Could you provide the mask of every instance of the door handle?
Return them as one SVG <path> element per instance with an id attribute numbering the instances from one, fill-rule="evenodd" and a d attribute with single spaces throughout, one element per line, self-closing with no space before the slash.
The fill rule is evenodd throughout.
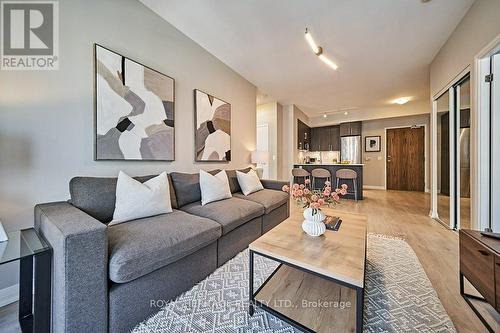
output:
<path id="1" fill-rule="evenodd" d="M 484 256 L 489 256 L 489 252 L 488 252 L 484 250 L 478 250 L 478 252 Z"/>

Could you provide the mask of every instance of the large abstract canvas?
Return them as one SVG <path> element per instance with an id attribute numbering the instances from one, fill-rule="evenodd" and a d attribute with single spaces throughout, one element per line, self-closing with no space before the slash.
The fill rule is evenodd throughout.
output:
<path id="1" fill-rule="evenodd" d="M 204 92 L 199 90 L 195 90 L 195 115 L 196 133 L 195 137 L 196 147 L 196 161 L 218 161 L 227 162 L 231 160 L 231 105 L 228 103 Z"/>
<path id="2" fill-rule="evenodd" d="M 95 79 L 96 89 L 95 93 L 96 123 L 96 146 L 95 159 L 100 160 L 155 160 L 170 161 L 174 160 L 174 79 L 96 44 L 95 47 Z"/>

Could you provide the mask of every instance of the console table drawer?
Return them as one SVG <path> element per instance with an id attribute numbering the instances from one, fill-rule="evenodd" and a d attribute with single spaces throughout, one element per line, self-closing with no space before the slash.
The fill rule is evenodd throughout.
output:
<path id="1" fill-rule="evenodd" d="M 460 236 L 459 240 L 460 244 L 460 270 L 463 274 L 483 296 L 488 302 L 495 307 L 496 303 L 495 286 L 495 270 L 499 269 L 495 262 L 496 255 L 486 247 L 464 232 L 460 232 Z"/>

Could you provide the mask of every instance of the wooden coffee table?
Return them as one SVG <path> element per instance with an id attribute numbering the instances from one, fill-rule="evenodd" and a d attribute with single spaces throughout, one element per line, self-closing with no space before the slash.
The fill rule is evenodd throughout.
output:
<path id="1" fill-rule="evenodd" d="M 301 227 L 303 220 L 301 212 L 296 213 L 249 245 L 250 274 L 249 278 L 249 314 L 253 315 L 255 306 L 260 307 L 279 318 L 306 332 L 362 332 L 363 318 L 364 282 L 366 250 L 366 216 L 329 209 L 323 209 L 327 215 L 340 216 L 343 221 L 338 231 L 327 230 L 321 237 L 311 237 L 304 233 Z M 253 287 L 254 273 L 254 257 L 255 253 L 281 263 L 277 268 L 255 292 Z"/>

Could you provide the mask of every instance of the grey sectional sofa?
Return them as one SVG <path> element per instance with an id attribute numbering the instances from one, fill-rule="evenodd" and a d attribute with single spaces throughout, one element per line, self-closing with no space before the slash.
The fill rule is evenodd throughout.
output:
<path id="1" fill-rule="evenodd" d="M 227 170 L 233 198 L 200 206 L 199 174 L 173 173 L 169 175 L 173 213 L 155 216 L 107 227 L 107 223 L 112 220 L 115 201 L 116 178 L 75 177 L 70 182 L 71 201 L 40 204 L 35 207 L 35 227 L 51 244 L 54 252 L 53 265 L 52 327 L 54 332 L 125 332 L 160 309 L 153 302 L 172 299 L 204 278 L 225 262 L 247 247 L 249 243 L 281 222 L 289 216 L 289 199 L 287 194 L 280 191 L 285 182 L 263 180 L 264 190 L 245 196 L 240 191 L 235 172 Z M 135 178 L 143 182 L 155 176 L 145 176 Z"/>

